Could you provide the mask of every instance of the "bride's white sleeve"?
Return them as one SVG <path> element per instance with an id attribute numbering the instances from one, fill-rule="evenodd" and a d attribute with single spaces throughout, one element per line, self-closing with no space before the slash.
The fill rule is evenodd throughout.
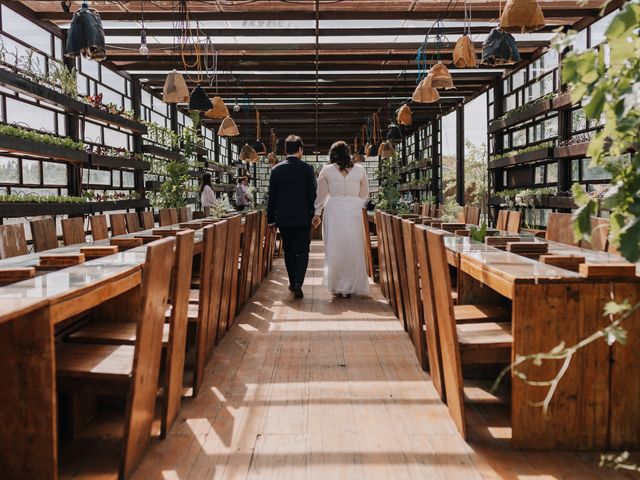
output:
<path id="1" fill-rule="evenodd" d="M 329 189 L 328 180 L 326 177 L 326 171 L 324 166 L 320 173 L 318 178 L 318 182 L 316 194 L 316 200 L 314 204 L 315 211 L 315 215 L 321 215 L 323 209 L 327 201 L 329 193 Z"/>
<path id="2" fill-rule="evenodd" d="M 369 184 L 368 177 L 366 173 L 366 170 L 363 169 L 362 174 L 360 182 L 360 186 L 359 197 L 363 200 L 363 204 L 365 204 L 365 206 L 368 200 L 369 196 Z"/>

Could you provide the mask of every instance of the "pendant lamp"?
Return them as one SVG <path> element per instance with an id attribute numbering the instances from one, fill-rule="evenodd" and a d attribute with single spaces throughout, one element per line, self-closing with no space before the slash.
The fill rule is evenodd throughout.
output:
<path id="1" fill-rule="evenodd" d="M 417 103 L 433 103 L 439 101 L 440 97 L 439 93 L 436 89 L 432 87 L 432 75 L 428 74 L 418 85 L 413 93 L 412 100 Z"/>
<path id="2" fill-rule="evenodd" d="M 251 163 L 255 163 L 259 158 L 257 152 L 249 144 L 245 144 L 241 149 L 239 155 L 239 160 Z"/>
<path id="3" fill-rule="evenodd" d="M 163 102 L 169 104 L 185 103 L 189 101 L 189 92 L 185 81 L 183 75 L 174 69 L 174 70 L 167 75 L 163 89 Z"/>
<path id="4" fill-rule="evenodd" d="M 389 141 L 386 141 L 381 144 L 378 151 L 378 156 L 382 158 L 392 158 L 395 154 L 395 149 L 393 145 L 393 142 Z"/>
<path id="5" fill-rule="evenodd" d="M 213 108 L 213 104 L 207 95 L 204 89 L 198 84 L 193 90 L 189 99 L 189 110 L 206 111 Z"/>
<path id="6" fill-rule="evenodd" d="M 84 1 L 81 7 L 74 14 L 68 31 L 66 43 L 66 56 L 76 57 L 81 55 L 86 58 L 100 61 L 106 59 L 106 48 L 104 31 L 99 13 L 95 10 L 88 7 L 87 1 Z"/>
<path id="7" fill-rule="evenodd" d="M 388 127 L 387 136 L 387 140 L 397 141 L 401 141 L 403 137 L 402 131 L 401 130 L 399 126 L 394 123 L 390 123 Z"/>
<path id="8" fill-rule="evenodd" d="M 226 105 L 221 97 L 215 96 L 212 101 L 213 107 L 205 112 L 205 117 L 215 119 L 222 119 L 229 116 L 229 111 Z"/>
<path id="9" fill-rule="evenodd" d="M 231 137 L 239 135 L 239 131 L 233 119 L 229 115 L 223 119 L 218 131 L 218 135 L 222 137 Z"/>
<path id="10" fill-rule="evenodd" d="M 474 46 L 470 38 L 466 33 L 457 40 L 457 41 L 453 51 L 453 62 L 456 67 L 461 68 L 473 68 L 477 67 L 477 59 Z"/>
<path id="11" fill-rule="evenodd" d="M 412 113 L 410 108 L 407 104 L 403 104 L 397 111 L 397 124 L 404 126 L 412 126 Z"/>
<path id="12" fill-rule="evenodd" d="M 545 21 L 543 13 L 537 0 L 508 0 L 500 20 L 500 28 L 505 31 L 515 33 L 527 33 L 536 31 L 545 26 Z"/>
<path id="13" fill-rule="evenodd" d="M 514 37 L 509 33 L 504 31 L 499 28 L 493 28 L 483 45 L 482 58 L 482 63 L 491 66 L 499 66 L 512 65 L 519 62 L 521 59 Z"/>
<path id="14" fill-rule="evenodd" d="M 438 89 L 451 89 L 455 88 L 453 83 L 453 79 L 446 66 L 442 62 L 438 62 L 431 68 L 430 73 L 432 77 L 431 82 L 431 87 Z"/>
<path id="15" fill-rule="evenodd" d="M 255 151 L 258 155 L 265 155 L 267 154 L 267 150 L 265 145 L 261 140 L 257 140 L 253 142 L 252 141 L 250 145 Z"/>

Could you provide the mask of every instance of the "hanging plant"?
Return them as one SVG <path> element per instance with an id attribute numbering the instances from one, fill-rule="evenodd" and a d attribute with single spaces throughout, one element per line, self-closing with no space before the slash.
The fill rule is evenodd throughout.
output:
<path id="1" fill-rule="evenodd" d="M 65 56 L 77 57 L 81 55 L 86 58 L 99 61 L 106 59 L 106 47 L 104 31 L 99 13 L 94 9 L 90 9 L 86 0 L 79 9 L 74 14 L 67 34 Z"/>

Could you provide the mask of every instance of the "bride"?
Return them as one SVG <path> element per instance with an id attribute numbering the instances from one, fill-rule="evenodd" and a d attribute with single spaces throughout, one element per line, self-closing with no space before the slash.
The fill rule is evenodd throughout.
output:
<path id="1" fill-rule="evenodd" d="M 325 263 L 323 284 L 327 286 L 330 292 L 345 298 L 352 294 L 365 295 L 369 293 L 369 281 L 366 269 L 362 220 L 362 209 L 368 198 L 368 178 L 363 167 L 352 162 L 349 147 L 343 140 L 332 144 L 329 154 L 330 163 L 324 166 L 319 175 L 313 225 L 318 226 L 321 222 L 321 215 L 324 208 L 323 237 L 325 248 Z"/>

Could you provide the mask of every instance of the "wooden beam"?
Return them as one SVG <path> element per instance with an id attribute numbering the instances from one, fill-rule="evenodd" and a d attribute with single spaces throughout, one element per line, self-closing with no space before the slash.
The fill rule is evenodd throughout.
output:
<path id="1" fill-rule="evenodd" d="M 189 15 L 189 21 L 271 21 L 278 20 L 287 21 L 304 20 L 311 21 L 315 20 L 315 13 L 309 10 L 295 9 L 272 10 L 216 11 L 196 11 L 190 8 Z M 363 9 L 358 11 L 350 10 L 324 10 L 320 12 L 320 20 L 438 20 L 442 15 L 442 9 L 404 11 L 370 10 Z M 568 19 L 598 15 L 599 8 L 582 8 L 577 5 L 573 7 L 556 8 L 547 4 L 543 9 L 547 24 L 553 24 Z M 496 4 L 488 7 L 474 7 L 472 22 L 491 22 L 499 18 L 499 10 Z M 70 21 L 72 14 L 60 10 L 58 2 L 50 2 L 55 6 L 55 10 L 36 12 L 38 19 L 65 23 Z M 145 22 L 186 20 L 184 15 L 179 15 L 177 11 L 151 11 L 145 9 Z M 105 11 L 103 8 L 100 12 L 103 21 L 129 21 L 140 18 L 140 11 Z M 447 12 L 447 20 L 460 20 L 465 18 L 464 11 L 460 9 Z"/>

